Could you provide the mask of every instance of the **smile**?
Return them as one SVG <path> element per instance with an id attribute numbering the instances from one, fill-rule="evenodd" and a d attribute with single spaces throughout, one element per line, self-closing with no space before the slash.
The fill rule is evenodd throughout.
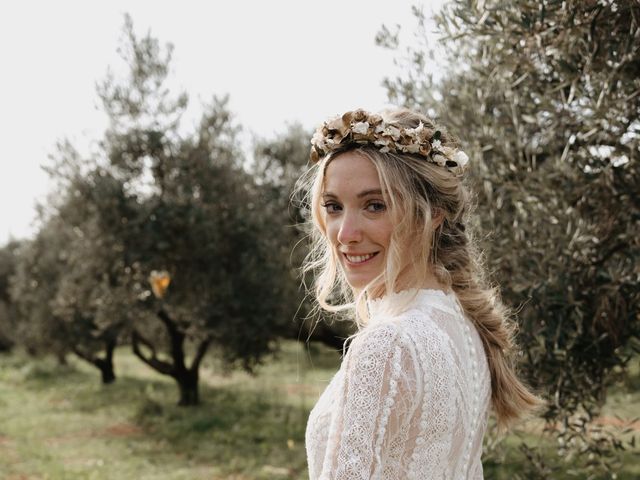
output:
<path id="1" fill-rule="evenodd" d="M 362 255 L 352 255 L 344 254 L 344 256 L 349 264 L 354 265 L 358 265 L 363 264 L 367 262 L 378 254 L 380 252 L 376 252 L 374 253 Z"/>

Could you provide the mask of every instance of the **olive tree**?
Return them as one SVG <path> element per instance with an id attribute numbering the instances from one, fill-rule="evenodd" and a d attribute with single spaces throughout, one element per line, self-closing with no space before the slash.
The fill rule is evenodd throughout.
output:
<path id="1" fill-rule="evenodd" d="M 181 127 L 181 117 L 187 105 L 186 93 L 174 95 L 167 86 L 172 46 L 163 47 L 150 35 L 140 38 L 135 35 L 131 21 L 127 18 L 124 31 L 125 37 L 120 50 L 128 68 L 128 76 L 122 80 L 110 75 L 99 87 L 99 96 L 111 122 L 102 144 L 105 170 L 125 186 L 125 197 L 138 205 L 131 216 L 123 215 L 118 224 L 125 225 L 116 235 L 121 241 L 125 260 L 120 274 L 129 277 L 118 285 L 131 285 L 138 298 L 136 309 L 142 312 L 130 321 L 133 352 L 152 368 L 175 379 L 180 391 L 180 405 L 198 404 L 198 371 L 204 355 L 213 345 L 227 364 L 237 364 L 250 371 L 268 353 L 274 351 L 285 324 L 291 321 L 295 306 L 287 297 L 290 279 L 281 237 L 281 223 L 264 199 L 265 190 L 245 168 L 246 163 L 238 137 L 239 128 L 228 108 L 226 98 L 216 98 L 204 107 L 201 120 L 192 133 Z M 148 281 L 153 272 L 163 272 L 150 281 L 163 284 L 152 293 Z"/>
<path id="2" fill-rule="evenodd" d="M 270 139 L 259 139 L 254 146 L 254 153 L 250 169 L 262 187 L 262 202 L 265 207 L 270 209 L 272 218 L 277 219 L 281 225 L 280 242 L 283 249 L 283 257 L 287 255 L 290 279 L 287 285 L 290 291 L 287 296 L 297 307 L 295 320 L 289 323 L 286 336 L 301 342 L 318 341 L 342 353 L 344 341 L 354 331 L 355 325 L 351 322 L 341 322 L 323 315 L 315 305 L 313 299 L 304 284 L 310 284 L 310 280 L 301 277 L 301 267 L 304 259 L 309 251 L 309 224 L 305 222 L 308 215 L 308 207 L 296 187 L 298 181 L 309 168 L 309 150 L 311 133 L 298 124 L 286 126 L 285 131 Z"/>
<path id="3" fill-rule="evenodd" d="M 17 251 L 20 246 L 20 241 L 12 240 L 0 248 L 0 352 L 10 351 L 15 343 L 16 314 L 15 307 L 10 295 L 10 278 L 15 274 L 17 255 Z"/>
<path id="4" fill-rule="evenodd" d="M 391 101 L 429 112 L 461 137 L 472 158 L 471 181 L 477 193 L 477 226 L 494 280 L 501 284 L 504 300 L 516 308 L 523 354 L 520 368 L 549 402 L 544 415 L 549 431 L 558 438 L 560 454 L 595 472 L 614 468 L 613 451 L 623 447 L 621 439 L 595 423 L 607 391 L 638 347 L 640 287 L 638 264 L 640 257 L 640 158 L 640 49 L 640 6 L 633 0 L 605 1 L 454 1 L 448 2 L 434 19 L 442 35 L 438 49 L 429 46 L 426 36 L 426 19 L 420 8 L 415 8 L 420 46 L 404 47 L 400 31 L 384 28 L 378 37 L 379 44 L 396 50 L 405 73 L 385 81 Z M 523 446 L 540 473 L 554 468 Z M 434 75 L 435 65 L 442 66 L 444 74 Z"/>

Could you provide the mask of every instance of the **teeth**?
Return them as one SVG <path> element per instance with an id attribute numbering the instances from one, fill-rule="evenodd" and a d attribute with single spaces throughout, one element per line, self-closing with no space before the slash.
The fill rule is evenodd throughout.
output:
<path id="1" fill-rule="evenodd" d="M 350 263 L 361 263 L 373 257 L 375 255 L 373 254 L 367 254 L 369 255 L 358 256 L 354 256 L 346 255 L 346 257 Z"/>

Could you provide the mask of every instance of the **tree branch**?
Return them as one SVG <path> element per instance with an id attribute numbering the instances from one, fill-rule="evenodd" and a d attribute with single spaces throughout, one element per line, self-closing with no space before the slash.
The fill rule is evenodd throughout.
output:
<path id="1" fill-rule="evenodd" d="M 135 329 L 133 329 L 132 336 L 132 348 L 135 355 L 152 368 L 160 373 L 171 376 L 175 375 L 175 369 L 173 365 L 157 358 L 154 346 Z M 150 357 L 144 355 L 139 345 L 144 345 L 152 352 Z"/>
<path id="2" fill-rule="evenodd" d="M 212 339 L 210 336 L 207 336 L 199 345 L 196 353 L 191 365 L 190 371 L 197 371 L 203 358 L 207 351 L 211 343 Z"/>
<path id="3" fill-rule="evenodd" d="M 164 324 L 168 332 L 171 344 L 171 353 L 173 361 L 173 367 L 175 371 L 186 371 L 184 348 L 184 344 L 185 334 L 179 330 L 176 323 L 162 307 L 157 314 L 158 316 Z"/>
<path id="4" fill-rule="evenodd" d="M 92 364 L 97 366 L 96 359 L 95 357 L 83 351 L 76 345 L 72 345 L 71 349 L 77 356 L 86 361 Z"/>

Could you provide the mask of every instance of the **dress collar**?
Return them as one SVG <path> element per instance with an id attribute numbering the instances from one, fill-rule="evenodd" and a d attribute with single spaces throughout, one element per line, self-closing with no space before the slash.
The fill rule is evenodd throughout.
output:
<path id="1" fill-rule="evenodd" d="M 451 314 L 456 315 L 458 312 L 457 298 L 453 290 L 446 291 L 433 289 L 408 289 L 381 297 L 377 299 L 367 300 L 367 304 L 369 315 L 369 323 L 377 323 L 382 321 L 389 320 L 410 309 L 422 309 L 430 307 L 439 309 Z"/>

